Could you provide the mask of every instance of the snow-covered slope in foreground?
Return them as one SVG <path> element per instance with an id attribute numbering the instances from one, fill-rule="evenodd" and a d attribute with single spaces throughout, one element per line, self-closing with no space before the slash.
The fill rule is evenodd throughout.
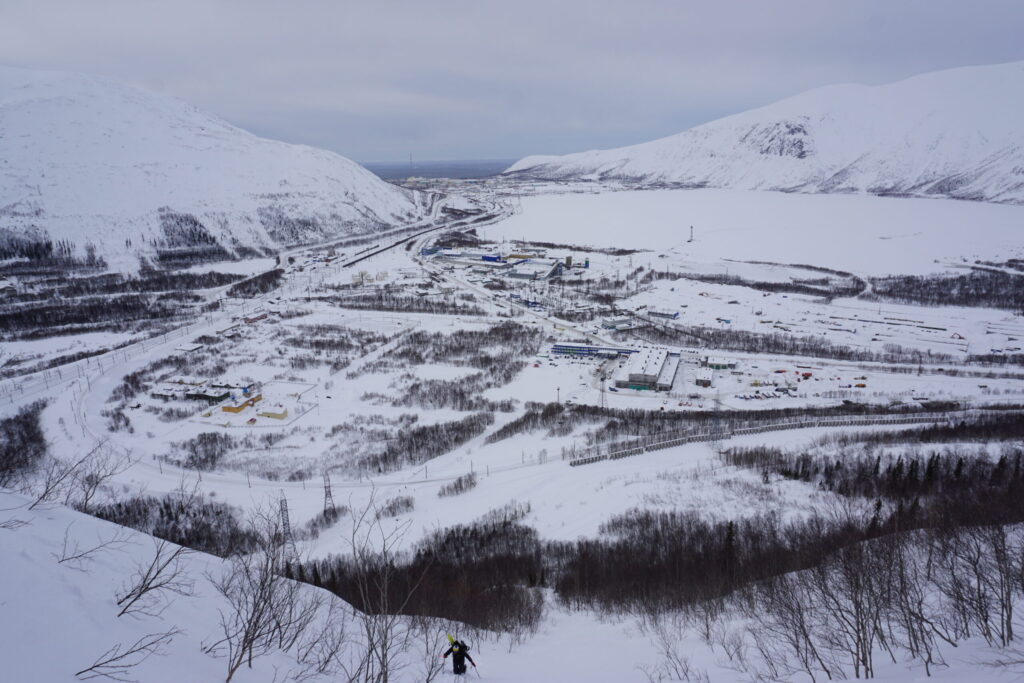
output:
<path id="1" fill-rule="evenodd" d="M 182 558 L 180 579 L 192 584 L 190 596 L 164 592 L 143 611 L 117 617 L 116 595 L 132 582 L 137 566 L 151 562 L 155 542 L 148 536 L 57 506 L 27 510 L 28 499 L 0 489 L 0 577 L 0 656 L 4 681 L 57 683 L 87 680 L 90 674 L 74 675 L 102 659 L 131 649 L 132 644 L 175 631 L 150 657 L 143 653 L 121 660 L 127 669 L 109 672 L 118 677 L 98 679 L 165 683 L 221 681 L 226 677 L 225 650 L 215 655 L 203 651 L 222 637 L 220 612 L 231 613 L 229 603 L 212 587 L 211 580 L 230 570 L 230 564 L 210 555 L 191 553 Z M 467 679 L 506 683 L 569 681 L 585 683 L 642 683 L 655 680 L 640 668 L 655 669 L 664 662 L 656 636 L 643 630 L 636 618 L 599 616 L 587 611 L 569 611 L 551 599 L 540 631 L 515 641 L 489 633 L 462 634 L 469 640 L 479 669 Z M 936 667 L 928 678 L 918 664 L 878 660 L 877 680 L 907 683 L 914 681 L 1001 683 L 1019 678 L 1014 672 L 980 666 L 998 655 L 977 638 L 945 653 L 947 666 Z M 438 655 L 448 646 L 443 637 L 434 633 L 425 643 L 419 635 L 395 648 L 391 680 L 400 683 L 422 683 L 428 667 L 437 680 L 453 680 L 450 661 L 442 662 Z M 273 647 L 239 669 L 231 680 L 240 683 L 305 680 L 311 683 L 349 679 L 337 674 L 316 675 L 295 660 L 296 647 L 289 654 Z M 693 665 L 695 682 L 704 671 L 712 681 L 730 683 L 749 680 L 749 676 L 731 669 L 721 649 L 711 649 L 692 627 L 671 634 L 670 646 Z M 341 661 L 353 668 L 353 657 L 366 653 L 360 639 L 360 624 L 344 604 L 331 618 L 347 622 Z M 308 638 L 322 638 L 327 613 L 321 611 L 310 626 Z M 78 560 L 58 560 L 109 543 Z M 304 585 L 302 594 L 327 594 Z M 719 628 L 739 628 L 743 624 L 722 622 Z M 442 664 L 445 672 L 438 675 L 436 664 Z M 459 624 L 447 623 L 459 634 Z M 16 520 L 25 526 L 9 528 Z"/>
<path id="2" fill-rule="evenodd" d="M 78 255 L 91 243 L 102 257 L 120 252 L 219 244 L 233 252 L 238 247 L 269 247 L 330 239 L 337 235 L 366 232 L 412 222 L 422 217 L 422 196 L 384 182 L 354 162 L 332 152 L 260 138 L 175 99 L 102 78 L 81 74 L 0 67 L 0 247 L 24 239 L 72 242 Z"/>
<path id="3" fill-rule="evenodd" d="M 118 645 L 122 654 L 140 639 L 176 631 L 147 658 L 144 652 L 124 658 L 119 664 L 133 664 L 112 680 L 154 682 L 223 681 L 227 670 L 223 650 L 218 657 L 203 652 L 203 648 L 223 638 L 219 610 L 230 613 L 230 605 L 214 588 L 209 577 L 217 578 L 232 568 L 227 562 L 203 553 L 188 553 L 181 561 L 177 583 L 190 585 L 187 595 L 157 590 L 135 604 L 143 608 L 118 617 L 117 596 L 131 585 L 139 564 L 148 564 L 154 556 L 154 540 L 146 535 L 58 506 L 27 510 L 30 499 L 0 489 L 0 523 L 25 525 L 15 528 L 0 528 L 0 659 L 3 663 L 1 680 L 15 682 L 82 681 L 90 676 L 75 677 Z M 254 660 L 252 669 L 243 666 L 233 680 L 246 682 L 284 680 L 283 672 L 299 668 L 293 655 L 276 650 Z M 309 680 L 322 681 L 327 677 L 313 677 Z M 320 591 L 302 586 L 303 591 Z"/>
<path id="4" fill-rule="evenodd" d="M 812 90 L 770 105 L 704 124 L 673 136 L 635 146 L 557 156 L 529 156 L 512 165 L 505 173 L 552 179 L 625 179 L 650 184 L 668 183 L 694 186 L 810 192 L 930 195 L 1024 204 L 1024 61 L 990 66 L 961 68 L 925 74 L 884 86 L 838 85 Z"/>

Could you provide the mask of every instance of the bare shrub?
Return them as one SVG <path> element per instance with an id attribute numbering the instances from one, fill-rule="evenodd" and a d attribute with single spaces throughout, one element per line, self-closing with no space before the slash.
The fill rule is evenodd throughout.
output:
<path id="1" fill-rule="evenodd" d="M 131 670 L 153 655 L 164 655 L 163 648 L 183 632 L 175 627 L 168 631 L 144 635 L 130 645 L 116 644 L 106 651 L 89 667 L 74 673 L 76 677 L 85 680 L 96 678 L 104 678 L 127 683 L 134 680 L 128 677 Z"/>
<path id="2" fill-rule="evenodd" d="M 448 497 L 458 495 L 466 492 L 474 488 L 477 484 L 477 476 L 475 472 L 460 476 L 453 481 L 442 486 L 438 493 L 438 497 Z"/>
<path id="3" fill-rule="evenodd" d="M 393 498 L 374 511 L 377 519 L 388 517 L 394 517 L 412 511 L 415 505 L 415 500 L 410 496 L 402 496 Z"/>
<path id="4" fill-rule="evenodd" d="M 157 617 L 169 603 L 166 594 L 191 595 L 194 585 L 186 573 L 180 560 L 189 552 L 185 547 L 175 546 L 163 540 L 154 539 L 154 555 L 148 563 L 138 565 L 135 573 L 128 584 L 118 593 L 116 603 L 121 609 L 117 616 L 120 617 L 126 614 L 139 613 Z"/>

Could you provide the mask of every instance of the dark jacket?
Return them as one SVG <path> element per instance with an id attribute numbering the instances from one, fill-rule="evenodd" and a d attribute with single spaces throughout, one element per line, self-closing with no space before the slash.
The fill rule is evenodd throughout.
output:
<path id="1" fill-rule="evenodd" d="M 453 669 L 455 673 L 464 673 L 466 670 L 465 661 L 467 658 L 471 664 L 475 667 L 475 663 L 472 658 L 468 653 L 469 648 L 463 641 L 455 641 L 442 656 L 445 658 L 452 654 L 453 662 Z"/>

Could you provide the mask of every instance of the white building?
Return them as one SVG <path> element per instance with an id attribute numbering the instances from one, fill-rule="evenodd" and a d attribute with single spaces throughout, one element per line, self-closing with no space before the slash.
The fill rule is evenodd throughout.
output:
<path id="1" fill-rule="evenodd" d="M 670 391 L 674 385 L 681 359 L 679 355 L 673 354 L 669 354 L 657 379 L 656 388 L 659 391 Z"/>
<path id="2" fill-rule="evenodd" d="M 635 325 L 630 317 L 621 317 L 617 318 L 607 318 L 602 321 L 601 325 L 603 329 L 620 330 L 631 329 L 635 327 Z"/>
<path id="3" fill-rule="evenodd" d="M 737 364 L 736 360 L 721 357 L 705 356 L 701 360 L 701 365 L 714 370 L 735 369 Z"/>
<path id="4" fill-rule="evenodd" d="M 542 261 L 526 260 L 512 267 L 507 273 L 509 277 L 528 280 L 548 279 L 562 273 L 562 262 L 556 260 L 550 261 L 544 260 Z"/>
<path id="5" fill-rule="evenodd" d="M 614 381 L 617 387 L 644 390 L 653 390 L 666 391 L 671 389 L 678 371 L 680 360 L 678 354 L 670 354 L 666 348 L 645 347 L 630 356 L 624 365 L 616 374 Z"/>

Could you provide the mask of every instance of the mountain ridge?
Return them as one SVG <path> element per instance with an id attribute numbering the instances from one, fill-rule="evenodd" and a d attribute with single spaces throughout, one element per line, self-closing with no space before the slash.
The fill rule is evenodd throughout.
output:
<path id="1" fill-rule="evenodd" d="M 333 152 L 261 138 L 177 99 L 94 75 L 0 67 L 0 259 L 30 255 L 23 252 L 55 245 L 77 258 L 89 251 L 103 258 L 150 256 L 161 251 L 207 249 L 233 256 L 404 226 L 425 217 L 431 198 L 384 182 L 354 162 Z"/>
<path id="2" fill-rule="evenodd" d="M 927 73 L 885 85 L 840 84 L 817 88 L 764 106 L 712 121 L 658 140 L 607 150 L 595 150 L 559 156 L 527 156 L 506 169 L 503 174 L 550 179 L 624 180 L 641 184 L 810 192 L 834 192 L 943 197 L 1024 204 L 1024 127 L 1017 116 L 1024 107 L 1024 61 L 990 66 L 967 67 Z"/>

